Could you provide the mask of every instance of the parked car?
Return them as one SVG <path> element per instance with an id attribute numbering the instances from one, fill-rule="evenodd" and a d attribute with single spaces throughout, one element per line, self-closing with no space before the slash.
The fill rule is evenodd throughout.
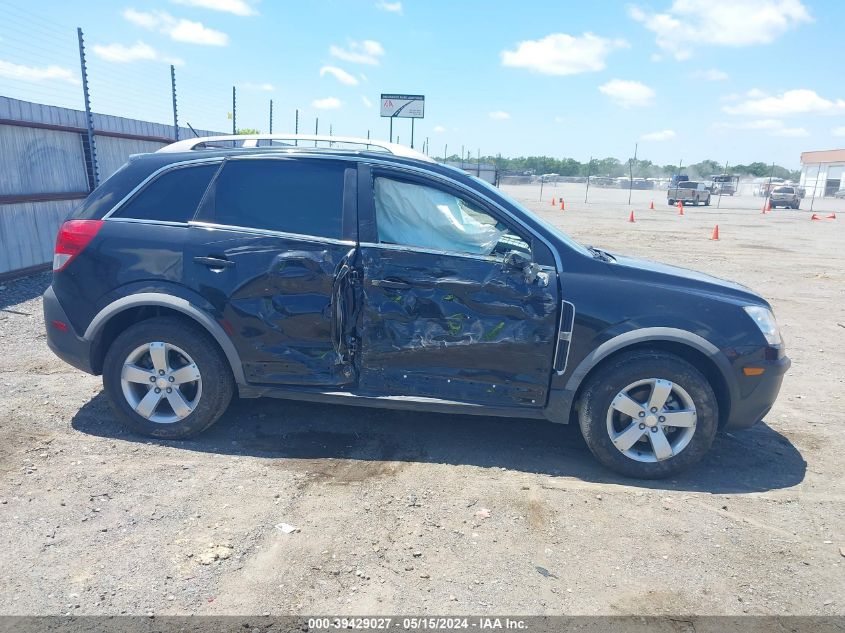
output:
<path id="1" fill-rule="evenodd" d="M 713 195 L 727 195 L 732 196 L 736 194 L 738 190 L 739 177 L 732 175 L 720 174 L 710 176 L 710 184 L 708 188 Z"/>
<path id="2" fill-rule="evenodd" d="M 800 206 L 800 196 L 798 190 L 792 186 L 781 186 L 773 189 L 769 197 L 772 209 L 780 206 L 787 208 L 798 209 Z"/>
<path id="3" fill-rule="evenodd" d="M 687 205 L 693 205 L 697 206 L 702 203 L 706 206 L 710 206 L 711 193 L 704 183 L 693 181 L 683 181 L 678 183 L 676 187 L 670 187 L 667 191 L 667 201 L 669 205 L 673 205 L 680 201 Z"/>
<path id="4" fill-rule="evenodd" d="M 838 199 L 842 199 L 845 198 L 845 189 L 840 189 L 835 192 L 834 191 L 833 197 Z"/>
<path id="5" fill-rule="evenodd" d="M 790 362 L 769 304 L 746 287 L 691 271 L 582 246 L 487 183 L 400 146 L 364 139 L 299 136 L 300 145 L 256 146 L 256 141 L 290 144 L 292 137 L 258 135 L 190 139 L 135 158 L 98 187 L 59 229 L 52 282 L 43 299 L 48 346 L 61 358 L 86 372 L 103 375 L 104 389 L 116 416 L 136 432 L 159 438 L 183 438 L 204 431 L 223 414 L 234 394 L 432 412 L 528 418 L 578 424 L 592 453 L 606 466 L 630 477 L 668 477 L 694 464 L 709 450 L 717 430 L 749 428 L 769 412 Z M 330 138 L 334 149 L 309 147 Z M 227 142 L 247 145 L 228 149 L 213 146 Z"/>

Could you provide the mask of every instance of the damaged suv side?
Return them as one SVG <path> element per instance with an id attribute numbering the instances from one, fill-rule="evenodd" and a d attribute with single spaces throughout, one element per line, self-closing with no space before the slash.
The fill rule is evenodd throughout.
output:
<path id="1" fill-rule="evenodd" d="M 690 271 L 624 257 L 577 244 L 490 185 L 400 146 L 367 140 L 266 136 L 192 139 L 134 159 L 98 188 L 59 230 L 52 285 L 43 298 L 48 342 L 56 354 L 83 371 L 101 375 L 114 412 L 135 431 L 162 438 L 181 438 L 203 431 L 223 414 L 233 394 L 438 412 L 529 418 L 579 424 L 590 450 L 605 465 L 630 477 L 669 477 L 699 460 L 710 447 L 717 429 L 751 427 L 771 409 L 789 362 L 768 303 L 744 287 Z M 292 144 L 301 140 L 314 141 L 315 148 Z"/>

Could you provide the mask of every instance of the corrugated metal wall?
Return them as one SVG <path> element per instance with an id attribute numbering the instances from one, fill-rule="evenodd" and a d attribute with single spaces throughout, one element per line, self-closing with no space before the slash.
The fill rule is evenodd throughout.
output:
<path id="1" fill-rule="evenodd" d="M 85 112 L 0 97 L 0 276 L 51 262 L 56 232 L 62 221 L 81 201 L 81 196 L 89 190 L 83 139 L 85 124 Z M 100 183 L 125 163 L 131 154 L 154 152 L 174 137 L 174 128 L 167 125 L 101 114 L 93 114 Z M 188 128 L 180 128 L 181 139 L 194 136 Z M 220 132 L 197 130 L 200 136 L 224 134 Z M 50 196 L 57 199 L 49 201 L 33 201 L 38 197 Z M 50 129 L 44 126 L 59 126 L 70 130 Z M 131 137 L 107 136 L 102 133 Z"/>

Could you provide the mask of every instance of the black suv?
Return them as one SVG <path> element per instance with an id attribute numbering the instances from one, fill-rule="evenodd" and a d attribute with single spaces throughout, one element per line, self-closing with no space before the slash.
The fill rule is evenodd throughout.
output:
<path id="1" fill-rule="evenodd" d="M 718 429 L 750 427 L 770 411 L 789 363 L 769 303 L 746 288 L 687 270 L 634 259 L 579 245 L 485 182 L 396 145 L 332 138 L 333 147 L 316 148 L 319 138 L 213 137 L 181 142 L 133 159 L 92 193 L 59 231 L 52 284 L 43 297 L 48 344 L 57 355 L 85 372 L 100 374 L 116 415 L 135 431 L 161 438 L 182 438 L 205 430 L 223 414 L 233 394 L 430 411 L 540 419 L 579 424 L 589 448 L 603 464 L 625 475 L 646 478 L 669 476 L 698 461 L 710 447 Z"/>

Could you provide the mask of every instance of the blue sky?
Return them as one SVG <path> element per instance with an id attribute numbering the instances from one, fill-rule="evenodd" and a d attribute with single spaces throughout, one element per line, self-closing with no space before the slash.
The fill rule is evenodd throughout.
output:
<path id="1" fill-rule="evenodd" d="M 132 0 L 75 2 L 0 0 L 0 95 L 78 108 L 82 105 L 75 27 L 85 30 L 94 111 L 171 123 L 169 63 L 176 63 L 180 121 L 211 129 L 230 130 L 231 86 L 238 86 L 238 126 L 268 130 L 269 99 L 274 101 L 274 132 L 292 131 L 295 108 L 300 110 L 301 131 L 311 133 L 319 116 L 321 132 L 342 135 L 388 137 L 388 120 L 378 117 L 378 99 L 382 91 L 426 94 L 426 117 L 415 125 L 417 147 L 428 136 L 432 153 L 468 151 L 485 154 L 628 158 L 639 142 L 639 156 L 661 164 L 710 158 L 735 164 L 757 160 L 798 167 L 800 151 L 845 146 L 845 46 L 842 42 L 845 3 L 838 0 L 654 0 L 639 2 L 524 2 L 413 0 L 311 0 L 303 3 L 274 0 Z M 393 131 L 405 145 L 410 142 L 410 122 L 397 120 Z"/>

